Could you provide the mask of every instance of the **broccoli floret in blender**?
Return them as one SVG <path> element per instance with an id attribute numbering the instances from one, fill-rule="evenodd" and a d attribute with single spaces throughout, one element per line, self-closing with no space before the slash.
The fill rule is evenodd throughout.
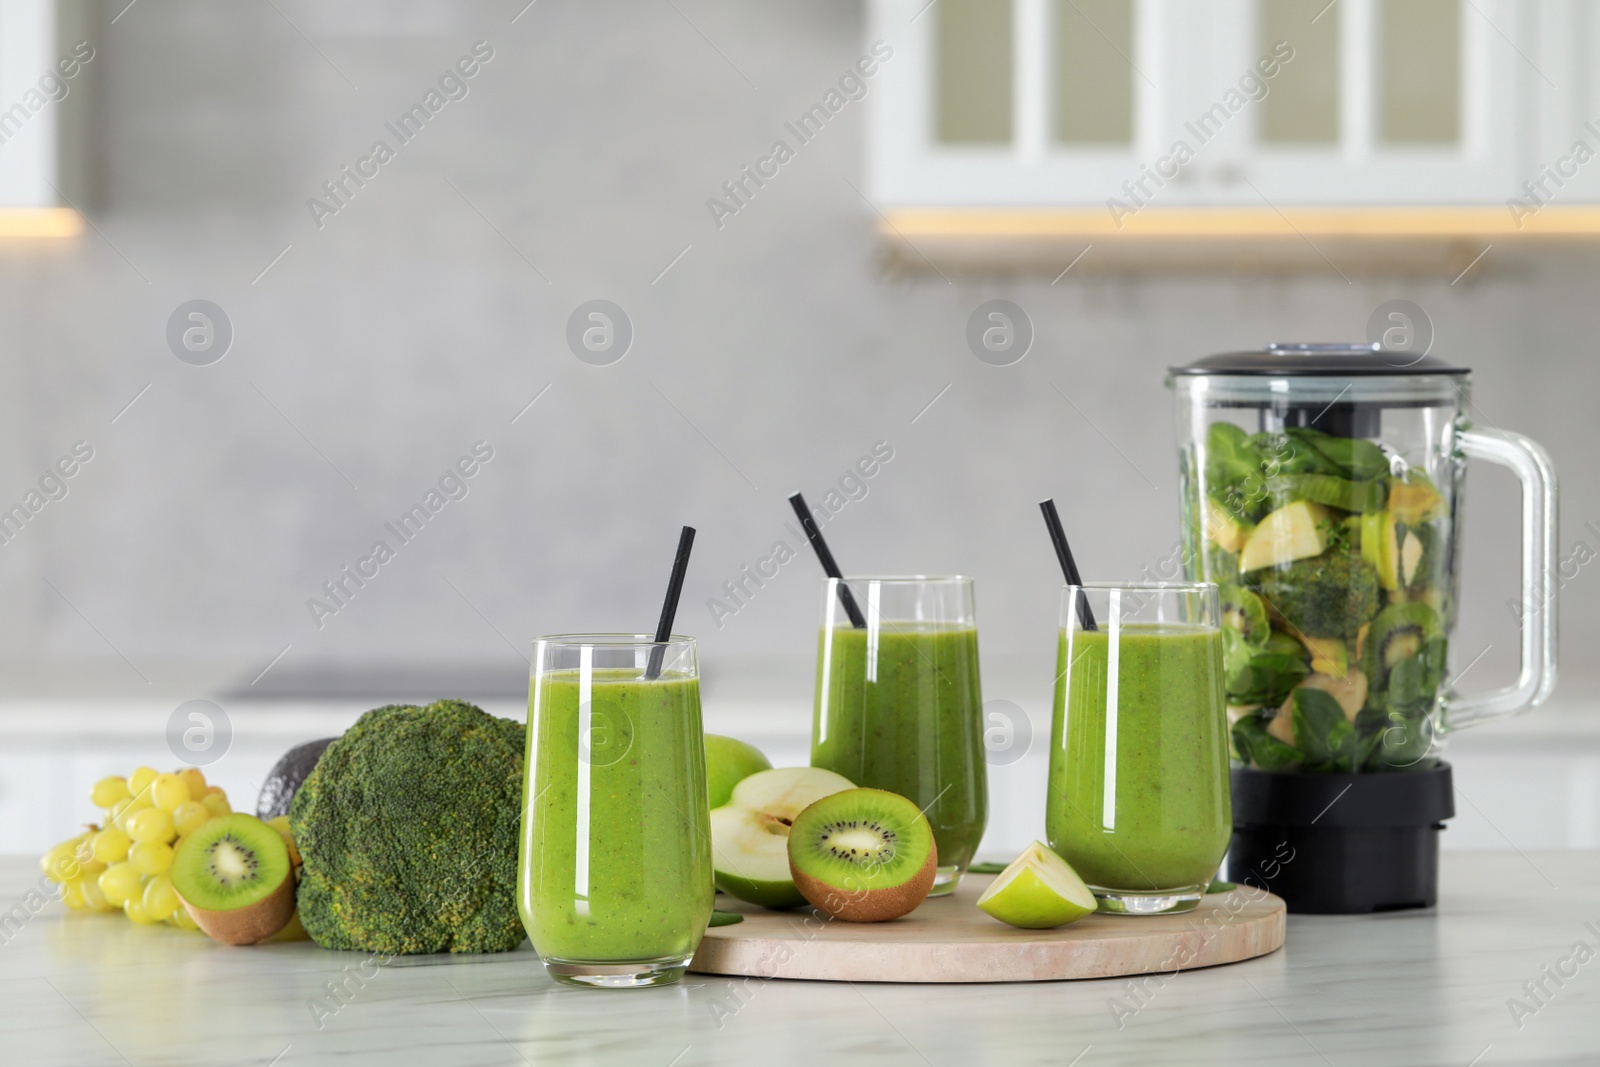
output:
<path id="1" fill-rule="evenodd" d="M 1248 575 L 1249 584 L 1266 602 L 1272 613 L 1283 621 L 1284 628 L 1297 636 L 1332 637 L 1351 642 L 1379 610 L 1379 583 L 1375 570 L 1358 556 L 1348 552 L 1331 552 L 1318 556 Z"/>

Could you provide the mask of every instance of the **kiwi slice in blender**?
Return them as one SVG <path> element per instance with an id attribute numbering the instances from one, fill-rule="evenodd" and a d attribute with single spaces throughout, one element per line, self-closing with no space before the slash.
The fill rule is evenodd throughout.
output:
<path id="1" fill-rule="evenodd" d="M 172 883 L 191 918 L 207 935 L 222 943 L 236 945 L 253 944 L 280 932 L 291 920 L 295 911 L 294 881 L 288 847 L 277 830 L 251 815 L 236 813 L 209 821 L 183 839 L 175 850 L 171 870 Z"/>
<path id="2" fill-rule="evenodd" d="M 1391 670 L 1403 660 L 1419 655 L 1426 642 L 1441 635 L 1442 629 L 1438 613 L 1426 602 L 1392 603 L 1383 609 L 1373 621 L 1366 645 L 1369 667 L 1368 672 L 1374 682 L 1386 683 Z"/>
<path id="3" fill-rule="evenodd" d="M 1224 625 L 1234 630 L 1248 645 L 1258 648 L 1265 644 L 1271 632 L 1266 608 L 1260 596 L 1237 585 L 1229 584 L 1221 586 L 1219 595 L 1222 620 Z"/>
<path id="4" fill-rule="evenodd" d="M 870 788 L 852 788 L 821 798 L 800 812 L 789 831 L 788 856 L 795 885 L 809 902 L 834 917 L 854 922 L 874 922 L 899 918 L 916 908 L 929 895 L 937 871 L 937 849 L 930 823 L 913 802 L 897 794 Z"/>

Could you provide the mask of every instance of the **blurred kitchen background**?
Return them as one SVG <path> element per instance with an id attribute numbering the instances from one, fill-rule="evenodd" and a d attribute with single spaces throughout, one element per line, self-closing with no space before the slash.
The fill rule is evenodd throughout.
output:
<path id="1" fill-rule="evenodd" d="M 845 501 L 824 529 L 847 572 L 976 575 L 986 697 L 1017 711 L 1023 748 L 996 756 L 987 854 L 1004 855 L 1040 833 L 1059 579 L 1035 503 L 1055 496 L 1087 578 L 1112 579 L 1160 568 L 1177 543 L 1176 456 L 1167 366 L 1265 341 L 1390 339 L 1474 368 L 1475 422 L 1532 434 L 1552 452 L 1562 479 L 1562 685 L 1543 709 L 1451 740 L 1461 792 L 1447 847 L 1600 846 L 1600 566 L 1595 330 L 1600 267 L 1600 13 L 1593 2 L 1017 0 L 817 0 L 803 5 L 700 0 L 0 1 L 0 507 L 25 506 L 0 549 L 0 852 L 41 849 L 90 816 L 88 784 L 141 763 L 173 766 L 168 720 L 190 699 L 220 707 L 227 754 L 205 768 L 241 808 L 283 748 L 340 730 L 366 707 L 458 695 L 522 716 L 531 639 L 546 632 L 651 628 L 680 523 L 700 530 L 676 628 L 700 639 L 708 728 L 762 744 L 779 763 L 806 759 L 821 572 L 787 525 L 789 492 Z M 1507 684 L 1516 674 L 1518 493 L 1503 470 L 1472 467 L 1456 664 L 1463 690 Z M 1032 336 L 1024 358 L 1000 367 L 968 346 L 969 316 L 996 298 L 1019 306 Z M 384 538 L 395 557 L 341 601 L 324 592 Z M 407 544 L 387 532 L 433 489 L 444 502 Z M 782 542 L 798 556 L 759 586 L 742 576 Z M 846 477 L 876 447 L 893 453 L 870 480 Z M 1294 52 L 1269 78 L 1258 63 L 1281 40 Z M 49 474 L 76 447 L 93 452 L 67 479 Z M 448 477 L 478 447 L 473 477 Z M 1194 158 L 1164 163 L 1181 138 Z"/>

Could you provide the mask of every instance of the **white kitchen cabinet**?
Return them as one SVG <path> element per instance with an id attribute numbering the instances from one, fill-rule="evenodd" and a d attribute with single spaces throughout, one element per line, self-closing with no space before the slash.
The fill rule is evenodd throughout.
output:
<path id="1" fill-rule="evenodd" d="M 79 210 L 92 196 L 92 97 L 95 78 L 105 61 L 93 7 L 82 0 L 0 0 L 0 236 L 73 236 L 83 229 Z"/>
<path id="2" fill-rule="evenodd" d="M 872 0 L 869 36 L 896 49 L 875 85 L 868 141 L 869 198 L 903 232 L 1027 236 L 1029 213 L 1045 229 L 1115 234 L 1126 229 L 1187 234 L 1310 232 L 1427 235 L 1492 232 L 1595 232 L 1600 220 L 1600 102 L 1600 10 L 1587 0 L 1100 0 Z M 1194 208 L 1210 212 L 1210 222 L 1196 224 Z"/>

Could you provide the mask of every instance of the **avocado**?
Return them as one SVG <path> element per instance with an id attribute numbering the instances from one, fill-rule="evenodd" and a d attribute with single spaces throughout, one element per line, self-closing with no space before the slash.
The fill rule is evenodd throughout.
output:
<path id="1" fill-rule="evenodd" d="M 1349 668 L 1348 650 L 1345 641 L 1335 637 L 1315 637 L 1302 635 L 1301 640 L 1311 657 L 1312 670 L 1319 674 L 1336 678 L 1344 678 Z"/>
<path id="2" fill-rule="evenodd" d="M 1394 514 L 1399 521 L 1414 526 L 1436 519 L 1444 513 L 1444 502 L 1441 495 L 1420 472 L 1413 470 L 1410 482 L 1393 482 L 1390 487 L 1387 504 L 1388 510 Z"/>
<path id="3" fill-rule="evenodd" d="M 324 751 L 336 738 L 325 738 L 293 746 L 279 759 L 268 774 L 261 788 L 257 802 L 257 816 L 264 821 L 288 814 L 290 804 L 295 794 L 316 765 Z"/>
<path id="4" fill-rule="evenodd" d="M 1250 534 L 1241 551 L 1239 564 L 1241 573 L 1284 564 L 1321 554 L 1327 546 L 1322 526 L 1328 518 L 1327 507 L 1310 501 L 1298 500 L 1267 514 Z"/>

